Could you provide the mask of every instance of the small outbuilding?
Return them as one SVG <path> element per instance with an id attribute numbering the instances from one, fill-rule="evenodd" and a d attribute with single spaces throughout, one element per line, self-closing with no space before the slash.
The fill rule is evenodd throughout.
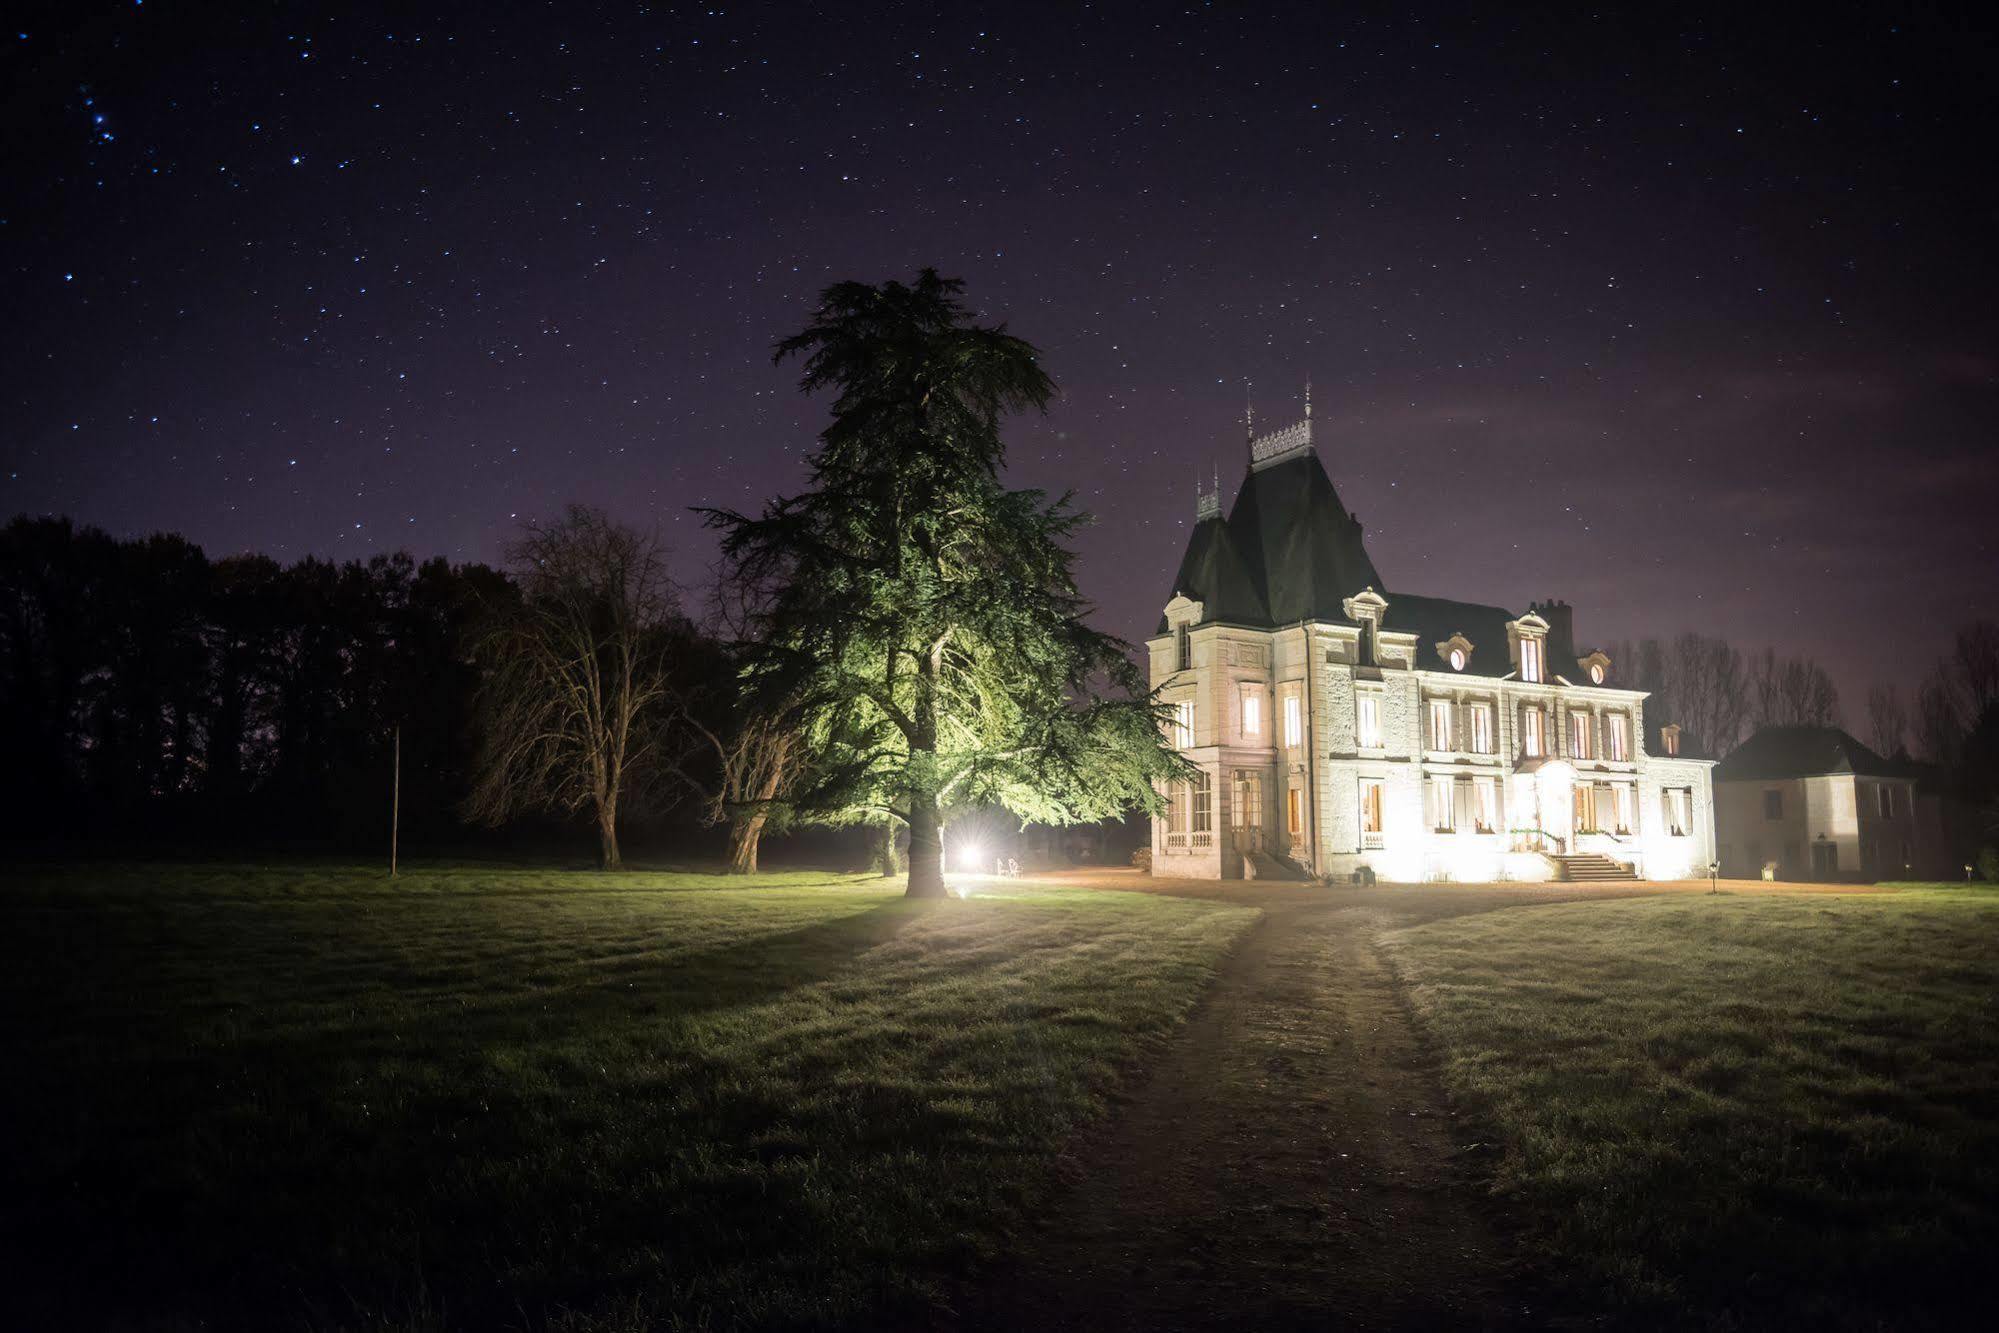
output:
<path id="1" fill-rule="evenodd" d="M 1942 853 L 1941 815 L 1936 798 L 1919 790 L 1917 764 L 1879 755 L 1845 731 L 1831 726 L 1776 726 L 1761 729 L 1714 768 L 1713 781 L 1720 872 L 1723 877 L 1823 881 L 1870 881 L 1920 876 Z"/>

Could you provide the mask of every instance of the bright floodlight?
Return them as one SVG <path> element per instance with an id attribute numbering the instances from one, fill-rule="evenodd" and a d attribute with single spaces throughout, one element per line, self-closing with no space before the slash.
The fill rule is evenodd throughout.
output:
<path id="1" fill-rule="evenodd" d="M 959 849 L 958 857 L 960 868 L 966 871 L 977 871 L 981 869 L 984 861 L 982 848 L 976 844 L 967 844 Z"/>

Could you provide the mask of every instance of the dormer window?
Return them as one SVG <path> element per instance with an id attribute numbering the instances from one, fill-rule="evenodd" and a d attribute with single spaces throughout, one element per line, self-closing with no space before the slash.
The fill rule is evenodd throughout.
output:
<path id="1" fill-rule="evenodd" d="M 1189 625 L 1183 621 L 1175 629 L 1176 671 L 1186 671 L 1191 669 L 1191 654 Z"/>
<path id="2" fill-rule="evenodd" d="M 1520 679 L 1524 682 L 1539 683 L 1545 680 L 1544 642 L 1538 638 L 1522 638 L 1520 642 Z"/>
<path id="3" fill-rule="evenodd" d="M 1663 752 L 1666 756 L 1673 757 L 1680 755 L 1681 729 L 1677 724 L 1669 724 L 1661 728 L 1661 741 Z"/>
<path id="4" fill-rule="evenodd" d="M 1578 665 L 1582 667 L 1587 678 L 1594 685 L 1602 685 L 1607 681 L 1609 669 L 1612 664 L 1610 658 L 1599 649 L 1578 660 Z"/>
<path id="5" fill-rule="evenodd" d="M 1463 671 L 1468 665 L 1473 645 L 1462 633 L 1456 633 L 1450 639 L 1436 645 L 1436 650 L 1440 658 L 1454 671 Z"/>
<path id="6" fill-rule="evenodd" d="M 1601 663 L 1592 663 L 1588 669 L 1589 677 L 1593 684 L 1601 685 L 1605 679 L 1605 670 Z"/>

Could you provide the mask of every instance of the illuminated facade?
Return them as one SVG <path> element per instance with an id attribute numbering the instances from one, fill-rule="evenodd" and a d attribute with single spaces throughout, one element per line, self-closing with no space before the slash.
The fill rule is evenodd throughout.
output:
<path id="1" fill-rule="evenodd" d="M 1149 652 L 1151 681 L 1172 709 L 1172 740 L 1199 775 L 1169 789 L 1167 816 L 1153 821 L 1153 874 L 1197 878 L 1306 873 L 1337 879 L 1371 875 L 1385 881 L 1634 877 L 1666 879 L 1704 875 L 1714 850 L 1711 763 L 1681 753 L 1677 728 L 1655 726 L 1648 739 L 1643 692 L 1619 688 L 1613 662 L 1601 652 L 1578 653 L 1567 603 L 1535 603 L 1518 616 L 1502 608 L 1388 591 L 1366 552 L 1360 522 L 1343 507 L 1314 449 L 1308 399 L 1305 421 L 1251 442 L 1248 473 L 1226 517 L 1218 493 L 1198 497 L 1196 525 Z"/>

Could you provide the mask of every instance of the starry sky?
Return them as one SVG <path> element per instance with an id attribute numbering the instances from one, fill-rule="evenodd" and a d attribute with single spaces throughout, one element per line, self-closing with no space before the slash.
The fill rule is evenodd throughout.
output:
<path id="1" fill-rule="evenodd" d="M 1505 604 L 1566 597 L 1584 643 L 1695 627 L 1827 661 L 1858 726 L 1870 681 L 1917 676 L 1961 619 L 1998 613 L 1999 448 L 1995 32 L 1971 7 L 1823 6 L 1809 26 L 1744 4 L 1710 13 L 1653 5 L 1641 16 L 1498 5 L 469 5 L 465 7 L 125 2 L 8 7 L 0 212 L 0 512 L 63 513 L 125 535 L 175 529 L 210 551 L 354 557 L 390 549 L 494 560 L 517 519 L 583 500 L 664 532 L 693 583 L 714 554 L 689 505 L 751 506 L 796 484 L 824 412 L 769 355 L 830 281 L 910 276 L 925 263 L 966 279 L 972 304 L 1040 346 L 1063 394 L 1049 413 L 1009 429 L 1013 481 L 1076 493 L 1099 521 L 1080 543 L 1081 577 L 1105 627 L 1135 640 L 1151 632 L 1193 519 L 1196 478 L 1241 479 L 1245 399 L 1268 426 L 1294 420 L 1311 379 L 1320 453 L 1391 589 Z"/>

